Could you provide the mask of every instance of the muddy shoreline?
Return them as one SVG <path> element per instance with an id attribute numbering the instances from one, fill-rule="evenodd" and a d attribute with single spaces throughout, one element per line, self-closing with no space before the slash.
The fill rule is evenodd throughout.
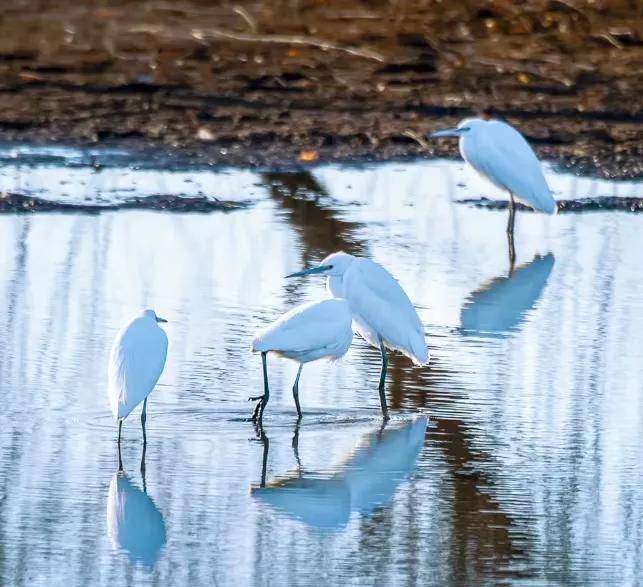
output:
<path id="1" fill-rule="evenodd" d="M 455 142 L 435 141 L 420 145 L 426 133 L 472 114 L 489 114 L 519 125 L 542 157 L 582 173 L 612 178 L 643 178 L 643 44 L 641 40 L 643 4 L 608 0 L 594 3 L 528 0 L 518 7 L 501 1 L 448 3 L 420 2 L 374 3 L 339 0 L 329 3 L 315 1 L 219 4 L 195 0 L 137 2 L 85 0 L 78 6 L 52 7 L 38 0 L 10 3 L 0 18 L 0 141 L 112 146 L 176 152 L 196 163 L 278 167 L 334 161 L 370 161 L 458 155 Z"/>

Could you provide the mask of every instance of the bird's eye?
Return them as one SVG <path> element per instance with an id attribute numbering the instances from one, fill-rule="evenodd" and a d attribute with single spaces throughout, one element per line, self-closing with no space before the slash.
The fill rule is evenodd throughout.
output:
<path id="1" fill-rule="evenodd" d="M 470 127 L 465 127 L 460 129 L 461 131 L 466 132 L 470 131 Z"/>
<path id="2" fill-rule="evenodd" d="M 329 268 L 330 269 L 332 270 L 334 267 L 333 265 L 330 265 Z"/>

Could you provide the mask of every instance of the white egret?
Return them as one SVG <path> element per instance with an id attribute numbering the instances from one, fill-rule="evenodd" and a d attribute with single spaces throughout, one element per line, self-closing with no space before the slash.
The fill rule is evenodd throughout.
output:
<path id="1" fill-rule="evenodd" d="M 459 123 L 457 127 L 440 130 L 430 134 L 431 138 L 448 137 L 458 137 L 461 155 L 477 172 L 499 188 L 509 193 L 509 216 L 507 228 L 509 243 L 510 263 L 512 267 L 515 260 L 515 249 L 513 245 L 513 239 L 515 216 L 515 198 L 536 210 L 550 214 L 555 214 L 557 210 L 556 202 L 546 181 L 540 163 L 531 147 L 521 133 L 507 123 L 495 120 L 465 119 Z"/>
<path id="2" fill-rule="evenodd" d="M 293 395 L 299 419 L 302 415 L 299 400 L 299 391 L 298 386 L 303 364 L 325 358 L 335 360 L 347 353 L 352 340 L 351 315 L 348 303 L 341 299 L 326 299 L 326 300 L 304 304 L 293 309 L 265 329 L 256 334 L 253 340 L 252 352 L 261 352 L 263 365 L 264 387 L 264 395 L 249 399 L 258 402 L 253 414 L 253 420 L 261 422 L 263 413 L 269 398 L 269 390 L 267 370 L 267 353 L 271 352 L 299 363 L 299 367 L 293 388 Z"/>
<path id="3" fill-rule="evenodd" d="M 384 387 L 388 362 L 386 348 L 399 351 L 408 357 L 418 366 L 428 363 L 429 355 L 422 325 L 417 312 L 402 288 L 391 274 L 379 264 L 369 259 L 357 257 L 343 252 L 337 252 L 328 256 L 316 267 L 288 275 L 289 278 L 314 274 L 322 274 L 327 276 L 327 289 L 333 297 L 346 299 L 350 306 L 354 328 L 368 344 L 380 350 L 382 358 L 382 367 L 380 377 L 379 390 L 381 406 L 384 418 L 388 420 L 388 411 Z"/>
<path id="4" fill-rule="evenodd" d="M 118 442 L 120 455 L 121 430 L 123 421 L 142 400 L 143 402 L 141 417 L 144 445 L 146 441 L 145 425 L 147 396 L 151 393 L 163 370 L 166 360 L 168 341 L 166 332 L 157 325 L 168 321 L 157 316 L 154 310 L 146 309 L 130 321 L 116 336 L 110 355 L 108 371 L 108 396 L 114 418 L 119 422 Z"/>

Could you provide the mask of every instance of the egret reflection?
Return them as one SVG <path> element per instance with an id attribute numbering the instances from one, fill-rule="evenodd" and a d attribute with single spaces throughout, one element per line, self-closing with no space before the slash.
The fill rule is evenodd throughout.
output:
<path id="1" fill-rule="evenodd" d="M 554 255 L 550 253 L 543 257 L 536 255 L 532 261 L 517 268 L 511 276 L 496 278 L 469 296 L 462 307 L 460 332 L 465 335 L 488 337 L 501 337 L 517 329 L 529 311 L 535 306 L 543 291 L 554 265 Z"/>
<path id="2" fill-rule="evenodd" d="M 263 487 L 253 489 L 252 495 L 276 509 L 318 530 L 326 530 L 330 531 L 342 529 L 349 521 L 351 509 L 351 496 L 348 487 L 342 478 L 318 478 L 302 475 L 274 481 Z"/>
<path id="3" fill-rule="evenodd" d="M 264 454 L 261 486 L 252 488 L 253 497 L 283 513 L 321 531 L 338 531 L 346 526 L 353 511 L 367 515 L 377 508 L 389 502 L 394 495 L 400 483 L 412 473 L 423 445 L 428 421 L 425 415 L 399 425 L 380 427 L 364 436 L 345 461 L 335 468 L 336 473 L 326 476 L 302 471 L 301 467 L 292 475 L 265 483 L 265 470 L 268 444 L 264 441 Z M 297 446 L 293 441 L 293 447 L 297 456 Z M 295 439 L 299 435 L 296 428 Z"/>
<path id="4" fill-rule="evenodd" d="M 135 486 L 124 471 L 119 470 L 113 477 L 110 483 L 106 513 L 108 534 L 114 549 L 126 553 L 131 563 L 140 563 L 148 567 L 153 566 L 159 558 L 166 541 L 166 530 L 163 516 L 147 493 Z"/>

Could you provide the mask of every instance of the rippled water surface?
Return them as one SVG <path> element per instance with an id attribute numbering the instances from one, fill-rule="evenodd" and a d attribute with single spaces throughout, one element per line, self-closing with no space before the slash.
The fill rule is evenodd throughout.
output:
<path id="1" fill-rule="evenodd" d="M 499 195 L 457 162 L 392 163 L 373 167 L 321 167 L 291 173 L 179 168 L 153 162 L 130 164 L 128 154 L 9 148 L 0 151 L 0 190 L 57 200 L 101 203 L 143 194 L 203 195 L 252 204 L 244 209 L 206 214 L 133 211 L 0 215 L 0 386 L 4 404 L 0 419 L 0 585 L 285 585 L 368 584 L 391 585 L 498 584 L 637 584 L 643 577 L 643 215 L 607 211 L 546 217 L 528 212 L 517 215 L 517 268 L 509 278 L 505 233 L 506 211 L 483 210 L 456 200 Z M 432 353 L 430 367 L 414 368 L 404 357 L 392 356 L 386 391 L 393 420 L 382 428 L 377 390 L 380 355 L 357 340 L 343 361 L 306 365 L 299 385 L 304 418 L 297 427 L 291 391 L 296 365 L 270 357 L 271 398 L 260 433 L 246 419 L 252 407 L 246 397 L 262 392 L 261 360 L 249 352 L 252 333 L 297 303 L 325 295 L 321 278 L 287 280 L 283 277 L 339 249 L 374 258 L 393 272 L 418 308 Z M 166 369 L 149 402 L 144 478 L 140 471 L 142 445 L 138 410 L 124 423 L 123 473 L 117 475 L 116 428 L 108 408 L 105 377 L 109 347 L 118 328 L 142 306 L 152 306 L 166 318 L 170 347 Z M 610 196 L 643 196 L 642 184 L 557 175 L 548 171 L 557 199 Z"/>

